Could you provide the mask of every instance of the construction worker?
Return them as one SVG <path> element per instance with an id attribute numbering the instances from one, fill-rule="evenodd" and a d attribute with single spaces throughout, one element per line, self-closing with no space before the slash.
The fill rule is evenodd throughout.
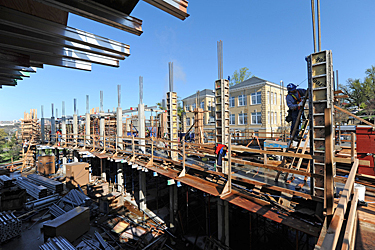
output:
<path id="1" fill-rule="evenodd" d="M 288 94 L 286 97 L 286 102 L 289 109 L 289 115 L 291 116 L 291 120 L 292 124 L 291 125 L 290 136 L 292 136 L 292 133 L 295 126 L 297 126 L 296 132 L 294 138 L 290 138 L 295 140 L 302 139 L 298 137 L 299 131 L 299 125 L 301 124 L 296 124 L 296 122 L 300 108 L 301 110 L 303 103 L 304 96 L 305 98 L 306 90 L 304 89 L 297 89 L 296 85 L 290 82 L 287 86 Z"/>

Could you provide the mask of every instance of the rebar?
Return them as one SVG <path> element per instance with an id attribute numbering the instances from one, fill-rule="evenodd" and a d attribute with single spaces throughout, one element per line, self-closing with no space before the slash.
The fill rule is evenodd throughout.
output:
<path id="1" fill-rule="evenodd" d="M 13 215 L 13 213 L 0 212 L 0 243 L 20 235 L 21 231 L 22 222 Z"/>
<path id="2" fill-rule="evenodd" d="M 19 177 L 16 181 L 16 185 L 22 189 L 25 189 L 27 193 L 36 199 L 39 199 L 47 196 L 47 188 L 43 186 L 39 186 L 27 180 L 27 178 L 23 177 Z"/>

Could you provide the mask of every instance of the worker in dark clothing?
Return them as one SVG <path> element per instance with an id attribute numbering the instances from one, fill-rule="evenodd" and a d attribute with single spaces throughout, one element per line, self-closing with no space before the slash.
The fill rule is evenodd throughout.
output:
<path id="1" fill-rule="evenodd" d="M 292 124 L 291 125 L 290 136 L 292 136 L 292 132 L 295 126 L 297 126 L 297 129 L 295 135 L 293 139 L 296 140 L 301 138 L 298 138 L 299 130 L 299 125 L 301 124 L 296 124 L 296 122 L 300 108 L 301 110 L 303 103 L 304 96 L 305 98 L 306 90 L 304 89 L 297 89 L 296 85 L 290 82 L 287 86 L 288 94 L 286 97 L 286 102 L 291 116 L 291 120 Z"/>

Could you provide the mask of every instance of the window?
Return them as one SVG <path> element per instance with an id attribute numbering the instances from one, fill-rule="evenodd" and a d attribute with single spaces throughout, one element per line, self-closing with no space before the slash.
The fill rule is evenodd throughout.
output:
<path id="1" fill-rule="evenodd" d="M 187 118 L 186 121 L 186 126 L 191 126 L 190 123 L 190 118 Z"/>
<path id="2" fill-rule="evenodd" d="M 233 97 L 229 97 L 229 107 L 235 107 L 235 98 Z"/>
<path id="3" fill-rule="evenodd" d="M 261 112 L 255 112 L 251 113 L 251 120 L 252 124 L 261 124 Z"/>
<path id="4" fill-rule="evenodd" d="M 266 92 L 269 94 L 267 94 L 268 96 L 269 103 L 271 106 L 271 95 L 270 91 Z"/>
<path id="5" fill-rule="evenodd" d="M 277 113 L 275 111 L 274 116 L 274 121 L 276 125 L 277 123 Z"/>
<path id="6" fill-rule="evenodd" d="M 192 106 L 193 111 L 196 107 L 196 103 L 193 103 Z"/>
<path id="7" fill-rule="evenodd" d="M 235 125 L 235 114 L 230 114 L 230 125 Z"/>
<path id="8" fill-rule="evenodd" d="M 242 113 L 238 114 L 238 125 L 243 125 L 247 124 L 247 113 Z"/>
<path id="9" fill-rule="evenodd" d="M 204 110 L 204 102 L 203 100 L 200 104 L 200 108 Z"/>
<path id="10" fill-rule="evenodd" d="M 252 105 L 261 104 L 261 92 L 256 92 L 251 94 L 251 99 Z"/>
<path id="11" fill-rule="evenodd" d="M 186 105 L 185 107 L 185 111 L 189 111 L 189 105 Z"/>
<path id="12" fill-rule="evenodd" d="M 211 111 L 211 101 L 208 101 L 208 110 Z"/>
<path id="13" fill-rule="evenodd" d="M 191 125 L 195 124 L 194 123 L 194 117 L 192 117 L 191 120 Z"/>
<path id="14" fill-rule="evenodd" d="M 266 123 L 270 124 L 270 111 L 268 111 L 268 122 Z"/>
<path id="15" fill-rule="evenodd" d="M 238 106 L 246 106 L 247 104 L 246 95 L 242 95 L 238 96 Z"/>
<path id="16" fill-rule="evenodd" d="M 274 105 L 277 105 L 277 95 L 278 94 L 274 93 Z"/>

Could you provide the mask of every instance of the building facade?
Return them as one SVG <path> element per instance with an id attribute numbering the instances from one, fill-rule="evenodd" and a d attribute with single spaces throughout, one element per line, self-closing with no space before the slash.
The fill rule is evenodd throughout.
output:
<path id="1" fill-rule="evenodd" d="M 283 88 L 278 84 L 256 77 L 252 77 L 244 81 L 229 88 L 229 92 L 230 130 L 243 131 L 264 131 L 268 132 L 275 131 L 280 131 L 282 127 L 286 127 L 290 125 L 285 122 L 285 118 L 287 110 L 287 106 L 285 100 L 287 93 L 286 87 Z M 182 100 L 187 115 L 186 124 L 187 128 L 194 123 L 194 113 L 192 112 L 197 105 L 207 111 L 204 115 L 204 120 L 205 128 L 209 129 L 214 128 L 214 113 L 215 107 L 214 100 L 215 98 L 213 90 L 205 89 L 196 94 L 194 94 Z"/>
<path id="2" fill-rule="evenodd" d="M 205 127 L 208 126 L 214 128 L 214 118 L 215 102 L 215 98 L 214 91 L 209 89 L 205 89 L 201 91 L 200 91 L 195 94 L 191 95 L 187 97 L 182 100 L 183 104 L 184 110 L 186 113 L 186 125 L 187 129 L 194 124 L 194 114 L 193 112 L 196 107 L 201 108 L 205 111 L 206 111 L 203 116 L 204 118 L 204 123 Z"/>

